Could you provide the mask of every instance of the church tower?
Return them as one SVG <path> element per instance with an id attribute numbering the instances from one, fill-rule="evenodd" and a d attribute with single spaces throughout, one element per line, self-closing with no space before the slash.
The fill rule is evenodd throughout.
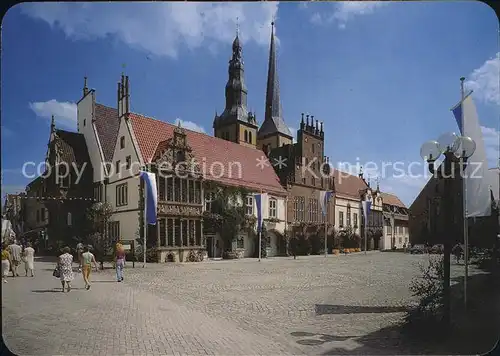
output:
<path id="1" fill-rule="evenodd" d="M 219 116 L 216 112 L 213 124 L 214 132 L 214 136 L 247 146 L 255 148 L 257 140 L 257 130 L 258 126 L 256 120 L 255 115 L 247 110 L 247 89 L 244 82 L 244 65 L 242 57 L 242 49 L 237 31 L 236 39 L 235 37 L 232 46 L 233 53 L 230 61 L 228 70 L 229 78 L 225 88 L 225 94 L 226 102 L 224 112 Z"/>
<path id="2" fill-rule="evenodd" d="M 292 134 L 284 121 L 282 108 L 280 98 L 280 92 L 277 68 L 276 49 L 274 31 L 274 21 L 272 24 L 270 47 L 267 84 L 265 108 L 265 119 L 258 132 L 257 137 L 257 143 L 258 147 L 263 149 L 265 153 L 275 148 L 290 144 L 292 144 Z"/>

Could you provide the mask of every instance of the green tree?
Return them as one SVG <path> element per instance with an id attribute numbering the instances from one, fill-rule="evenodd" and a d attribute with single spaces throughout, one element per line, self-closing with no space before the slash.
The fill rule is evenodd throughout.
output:
<path id="1" fill-rule="evenodd" d="M 215 192 L 211 205 L 211 211 L 205 213 L 205 218 L 207 223 L 214 232 L 218 233 L 222 240 L 223 244 L 223 248 L 225 252 L 229 252 L 233 250 L 233 244 L 241 230 L 253 228 L 255 221 L 254 217 L 247 217 L 246 212 L 246 207 L 244 203 L 247 195 L 251 192 L 245 188 L 223 187 L 207 187 Z"/>
<path id="2" fill-rule="evenodd" d="M 90 232 L 86 242 L 92 245 L 95 256 L 100 263 L 102 270 L 103 268 L 103 263 L 116 241 L 109 237 L 109 233 L 108 229 L 112 214 L 113 214 L 113 209 L 109 203 L 97 202 L 92 205 L 88 210 L 86 215 L 89 225 Z"/>

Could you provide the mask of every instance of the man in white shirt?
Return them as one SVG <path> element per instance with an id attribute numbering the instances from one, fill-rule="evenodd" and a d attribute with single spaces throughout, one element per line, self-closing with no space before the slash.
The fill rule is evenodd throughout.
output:
<path id="1" fill-rule="evenodd" d="M 19 276 L 18 271 L 18 266 L 20 265 L 22 257 L 22 249 L 20 245 L 19 246 L 15 240 L 14 241 L 9 247 L 8 246 L 11 257 L 12 265 L 11 263 L 11 268 L 13 276 L 14 277 Z"/>

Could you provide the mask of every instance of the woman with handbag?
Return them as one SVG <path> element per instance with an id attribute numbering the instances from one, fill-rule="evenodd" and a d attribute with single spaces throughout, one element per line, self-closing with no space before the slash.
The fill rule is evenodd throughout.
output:
<path id="1" fill-rule="evenodd" d="M 67 292 L 70 292 L 71 288 L 71 281 L 73 281 L 74 277 L 72 268 L 73 264 L 73 257 L 71 254 L 71 249 L 68 247 L 64 247 L 62 251 L 64 253 L 59 256 L 58 266 L 58 270 L 59 276 L 62 286 L 62 292 L 65 292 L 65 285 L 67 288 Z M 54 270 L 54 277 L 56 273 Z"/>
<path id="2" fill-rule="evenodd" d="M 5 242 L 2 247 L 1 256 L 1 270 L 3 283 L 7 283 L 7 281 L 6 277 L 8 276 L 10 269 L 10 264 L 11 266 L 10 259 L 10 254 L 8 250 L 8 246 Z"/>

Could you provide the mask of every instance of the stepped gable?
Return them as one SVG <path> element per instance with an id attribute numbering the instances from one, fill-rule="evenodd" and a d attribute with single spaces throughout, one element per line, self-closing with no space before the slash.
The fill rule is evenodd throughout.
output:
<path id="1" fill-rule="evenodd" d="M 68 164 L 74 163 L 80 168 L 84 163 L 89 164 L 90 160 L 84 136 L 81 134 L 58 129 L 55 130 L 56 136 L 56 141 L 59 152 L 60 157 L 62 161 Z"/>
<path id="2" fill-rule="evenodd" d="M 229 185 L 245 187 L 257 191 L 262 190 L 280 195 L 286 195 L 272 166 L 268 163 L 262 168 L 257 165 L 258 160 L 266 156 L 261 150 L 245 146 L 197 132 L 185 129 L 187 144 L 191 147 L 194 158 L 200 163 L 205 162 L 206 167 L 210 167 L 213 162 L 220 162 L 225 166 L 223 177 L 212 176 L 207 172 L 206 179 Z M 134 113 L 129 113 L 128 115 L 143 158 L 145 163 L 150 163 L 158 150 L 162 150 L 166 140 L 173 137 L 173 131 L 176 126 L 162 121 Z M 241 177 L 237 177 L 239 170 L 234 164 L 231 177 L 229 172 L 230 162 L 239 162 L 241 166 Z M 219 173 L 216 168 L 214 173 Z"/>
<path id="3" fill-rule="evenodd" d="M 359 200 L 362 192 L 369 187 L 368 186 L 365 181 L 361 178 L 333 168 L 333 176 L 336 196 L 343 198 L 343 197 L 348 198 Z"/>
<path id="4" fill-rule="evenodd" d="M 118 110 L 101 104 L 95 103 L 95 124 L 100 144 L 102 148 L 105 162 L 112 162 L 120 125 L 118 114 Z"/>
<path id="5" fill-rule="evenodd" d="M 394 206 L 401 208 L 407 208 L 405 205 L 396 195 L 388 193 L 382 192 L 380 193 L 383 201 L 383 204 L 386 204 Z"/>

